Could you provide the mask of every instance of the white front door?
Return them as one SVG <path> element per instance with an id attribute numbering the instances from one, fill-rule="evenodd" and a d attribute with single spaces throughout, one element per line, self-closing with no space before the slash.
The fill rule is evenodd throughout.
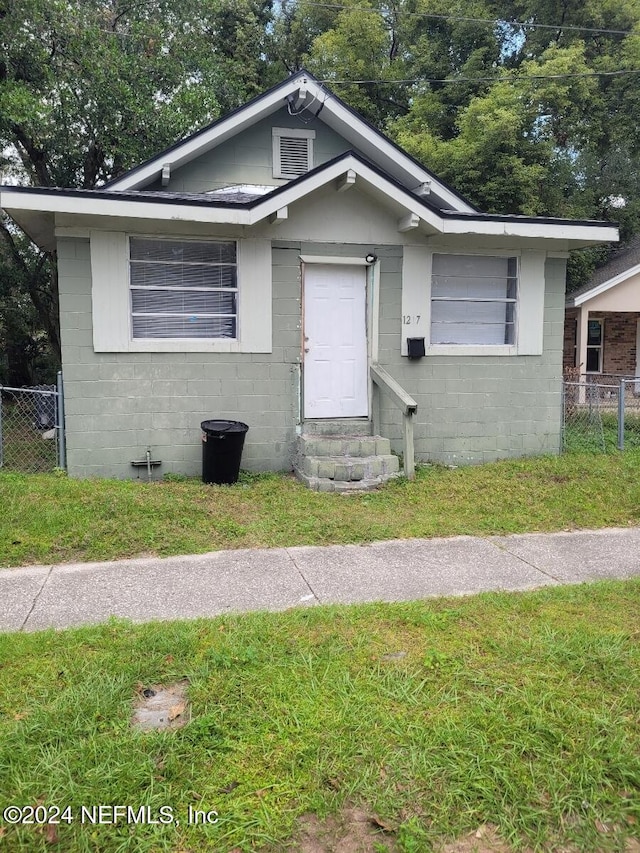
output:
<path id="1" fill-rule="evenodd" d="M 304 275 L 304 418 L 321 418 L 358 417 L 368 415 L 367 340 L 366 335 L 366 270 L 365 266 L 324 264 L 306 264 Z"/>

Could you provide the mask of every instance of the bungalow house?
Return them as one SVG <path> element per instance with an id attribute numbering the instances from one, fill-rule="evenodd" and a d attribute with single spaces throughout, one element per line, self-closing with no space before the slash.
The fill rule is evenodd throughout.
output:
<path id="1" fill-rule="evenodd" d="M 582 288 L 568 295 L 566 306 L 564 350 L 564 373 L 574 372 L 583 381 L 603 377 L 603 381 L 640 376 L 640 235 L 628 245 L 615 252 L 608 262 L 596 270 L 590 281 Z"/>
<path id="2" fill-rule="evenodd" d="M 132 462 L 150 458 L 159 463 L 156 474 L 201 472 L 201 421 L 211 418 L 237 419 L 249 425 L 242 466 L 251 470 L 296 470 L 311 487 L 329 490 L 377 483 L 397 469 L 399 452 L 411 474 L 413 458 L 459 465 L 525 454 L 557 452 L 560 444 L 562 355 L 566 258 L 570 249 L 618 239 L 617 229 L 606 223 L 483 213 L 370 125 L 310 74 L 302 70 L 237 110 L 97 190 L 2 187 L 0 205 L 38 245 L 58 253 L 68 466 L 71 476 L 138 476 Z"/>

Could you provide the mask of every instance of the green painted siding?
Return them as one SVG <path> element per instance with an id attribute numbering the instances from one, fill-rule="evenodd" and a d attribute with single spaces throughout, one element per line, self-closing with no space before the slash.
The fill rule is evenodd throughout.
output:
<path id="1" fill-rule="evenodd" d="M 154 458 L 162 459 L 161 473 L 178 472 L 196 476 L 201 470 L 201 421 L 208 418 L 228 418 L 246 421 L 250 426 L 243 456 L 243 466 L 252 470 L 289 470 L 294 446 L 297 403 L 300 307 L 300 273 L 297 253 L 274 252 L 274 345 L 272 354 L 203 354 L 95 353 L 92 347 L 89 242 L 81 239 L 59 239 L 58 246 L 68 457 L 71 476 L 109 476 L 127 478 L 138 475 L 129 462 L 144 458 L 148 446 Z"/>
<path id="2" fill-rule="evenodd" d="M 364 256 L 372 246 L 282 241 L 273 243 L 273 352 L 268 354 L 218 354 L 94 353 L 91 326 L 91 277 L 88 239 L 63 238 L 58 245 L 69 472 L 74 476 L 113 476 L 123 478 L 138 476 L 130 461 L 144 458 L 147 447 L 162 463 L 160 474 L 177 472 L 195 476 L 201 472 L 201 420 L 220 417 L 246 421 L 249 426 L 242 466 L 251 470 L 290 470 L 293 458 L 299 402 L 300 311 L 300 254 Z M 564 298 L 564 260 L 546 261 L 545 355 L 512 357 L 428 357 L 413 363 L 399 355 L 402 246 L 376 247 L 381 264 L 380 309 L 380 363 L 415 397 L 419 407 L 415 432 L 417 459 L 457 464 L 477 463 L 510 456 L 557 452 L 560 440 L 560 391 Z M 400 414 L 383 399 L 381 410 L 382 434 L 392 439 L 394 450 L 402 452 Z"/>
<path id="3" fill-rule="evenodd" d="M 272 154 L 272 127 L 288 127 L 315 131 L 316 135 L 313 146 L 315 167 L 350 149 L 351 145 L 319 119 L 315 119 L 308 123 L 302 123 L 283 109 L 220 145 L 191 162 L 172 171 L 169 185 L 164 189 L 158 181 L 148 189 L 178 192 L 202 192 L 234 184 L 248 183 L 252 184 L 281 185 L 288 182 L 273 177 Z"/>
<path id="4" fill-rule="evenodd" d="M 565 279 L 565 261 L 558 259 L 547 260 L 544 326 L 544 353 L 540 356 L 429 356 L 414 362 L 399 356 L 397 331 L 400 326 L 401 280 L 394 257 L 394 276 L 387 276 L 381 289 L 380 362 L 416 400 L 418 407 L 415 430 L 416 458 L 456 465 L 485 462 L 507 457 L 558 452 L 560 446 L 562 350 Z M 382 400 L 382 433 L 391 439 L 396 452 L 402 451 L 401 420 L 396 411 Z"/>

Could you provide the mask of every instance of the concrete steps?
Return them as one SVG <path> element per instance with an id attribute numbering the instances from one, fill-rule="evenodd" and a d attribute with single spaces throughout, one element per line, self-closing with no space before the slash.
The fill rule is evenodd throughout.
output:
<path id="1" fill-rule="evenodd" d="M 346 419 L 335 421 L 306 421 L 303 426 L 303 432 L 299 437 L 294 471 L 299 480 L 313 490 L 327 492 L 345 492 L 371 490 L 399 474 L 399 458 L 391 453 L 390 443 L 388 439 L 371 434 L 371 423 L 365 419 Z"/>
<path id="2" fill-rule="evenodd" d="M 372 436 L 372 426 L 370 421 L 366 418 L 345 418 L 343 419 L 335 419 L 305 420 L 303 424 L 303 433 L 307 435 L 321 435 L 341 437 L 350 436 Z"/>

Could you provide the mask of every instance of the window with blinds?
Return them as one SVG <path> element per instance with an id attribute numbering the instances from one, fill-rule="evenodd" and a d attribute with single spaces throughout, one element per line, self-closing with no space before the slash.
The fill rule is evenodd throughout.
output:
<path id="1" fill-rule="evenodd" d="M 313 140 L 315 136 L 315 131 L 295 128 L 274 128 L 272 129 L 273 137 L 273 174 L 275 178 L 288 179 L 294 179 L 308 172 L 313 166 Z"/>
<path id="2" fill-rule="evenodd" d="M 518 281 L 518 259 L 514 257 L 494 257 L 490 256 L 433 254 L 431 293 L 431 344 L 478 345 L 513 345 L 515 341 L 516 313 Z"/>
<path id="3" fill-rule="evenodd" d="M 237 337 L 237 251 L 235 242 L 222 242 L 133 237 L 129 241 L 130 251 L 130 284 L 132 335 L 134 339 L 166 338 L 181 339 L 203 339 L 220 338 L 233 339 Z"/>

